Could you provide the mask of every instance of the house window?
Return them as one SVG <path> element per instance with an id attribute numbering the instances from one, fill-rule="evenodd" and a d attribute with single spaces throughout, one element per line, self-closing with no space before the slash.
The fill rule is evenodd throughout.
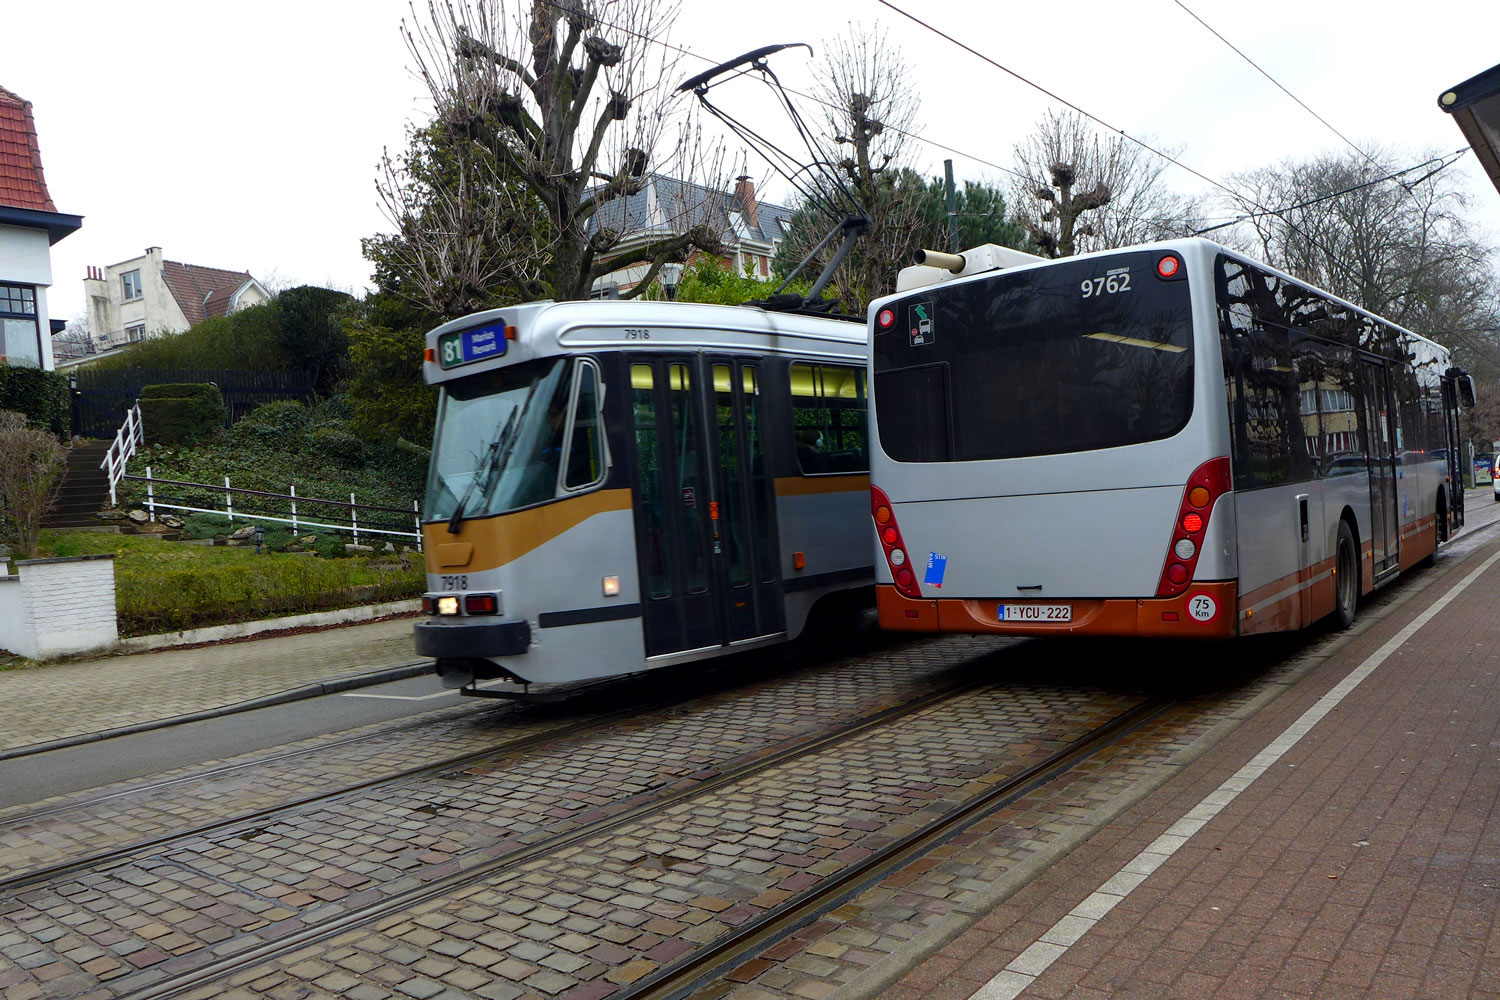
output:
<path id="1" fill-rule="evenodd" d="M 138 269 L 121 275 L 123 295 L 125 302 L 140 298 L 142 294 L 140 271 Z"/>
<path id="2" fill-rule="evenodd" d="M 13 365 L 33 367 L 41 367 L 40 328 L 37 320 L 35 290 L 32 286 L 0 284 L 0 361 Z"/>
<path id="3" fill-rule="evenodd" d="M 144 339 L 145 327 L 144 323 L 135 325 L 125 327 L 128 342 L 135 343 Z"/>

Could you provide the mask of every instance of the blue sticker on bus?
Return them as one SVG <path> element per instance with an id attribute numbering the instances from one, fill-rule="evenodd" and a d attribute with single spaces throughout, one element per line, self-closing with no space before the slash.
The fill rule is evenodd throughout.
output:
<path id="1" fill-rule="evenodd" d="M 445 335 L 440 339 L 438 348 L 440 367 L 447 368 L 504 355 L 507 347 L 506 324 L 502 320 L 491 324 Z"/>
<path id="2" fill-rule="evenodd" d="M 935 552 L 929 552 L 923 583 L 941 589 L 946 569 L 947 557 Z"/>

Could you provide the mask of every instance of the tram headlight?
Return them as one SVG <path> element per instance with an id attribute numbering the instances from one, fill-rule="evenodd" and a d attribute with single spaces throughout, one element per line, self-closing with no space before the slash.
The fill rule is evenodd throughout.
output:
<path id="1" fill-rule="evenodd" d="M 437 612 L 439 615 L 452 616 L 459 614 L 459 599 L 455 596 L 442 596 L 437 599 Z"/>
<path id="2" fill-rule="evenodd" d="M 603 596 L 610 597 L 618 596 L 620 592 L 620 580 L 618 576 L 605 576 L 602 582 Z"/>

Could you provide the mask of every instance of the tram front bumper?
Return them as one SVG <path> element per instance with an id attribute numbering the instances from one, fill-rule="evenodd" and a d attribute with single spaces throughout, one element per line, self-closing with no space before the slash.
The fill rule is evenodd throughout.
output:
<path id="1" fill-rule="evenodd" d="M 527 652 L 531 643 L 531 629 L 527 620 L 476 623 L 469 621 L 452 624 L 419 623 L 414 626 L 416 651 L 418 655 L 440 659 L 461 659 L 519 655 Z"/>

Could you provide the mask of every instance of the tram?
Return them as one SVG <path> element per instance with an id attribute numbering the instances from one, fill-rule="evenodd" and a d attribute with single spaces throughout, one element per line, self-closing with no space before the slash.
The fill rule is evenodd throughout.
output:
<path id="1" fill-rule="evenodd" d="M 747 307 L 664 302 L 601 300 L 533 303 L 477 313 L 434 328 L 426 338 L 423 378 L 441 390 L 424 510 L 425 620 L 414 627 L 417 653 L 435 658 L 443 685 L 480 695 L 479 682 L 564 683 L 610 677 L 789 641 L 804 631 L 814 610 L 872 600 L 873 563 L 864 518 L 869 492 L 865 331 L 861 323 Z"/>

